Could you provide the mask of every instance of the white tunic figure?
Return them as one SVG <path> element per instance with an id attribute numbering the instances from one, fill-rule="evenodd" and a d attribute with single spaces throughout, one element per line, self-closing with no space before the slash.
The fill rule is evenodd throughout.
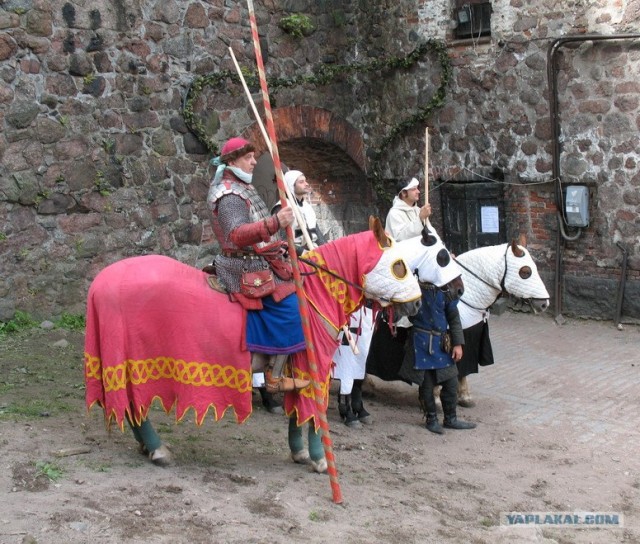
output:
<path id="1" fill-rule="evenodd" d="M 352 348 L 344 338 L 345 332 L 340 333 L 341 344 L 334 355 L 333 379 L 340 380 L 339 408 L 340 414 L 346 425 L 356 428 L 361 423 L 371 423 L 371 416 L 364 408 L 362 404 L 361 391 L 362 382 L 365 378 L 367 358 L 373 330 L 373 311 L 364 305 L 360 310 L 352 314 L 349 325 L 349 331 L 357 353 Z"/>

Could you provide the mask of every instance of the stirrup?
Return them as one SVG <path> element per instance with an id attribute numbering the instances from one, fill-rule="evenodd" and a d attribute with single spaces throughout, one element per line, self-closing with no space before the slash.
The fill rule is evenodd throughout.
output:
<path id="1" fill-rule="evenodd" d="M 275 378 L 271 377 L 265 381 L 266 390 L 270 393 L 287 392 L 298 391 L 307 387 L 311 382 L 308 380 L 288 377 L 284 377 Z"/>

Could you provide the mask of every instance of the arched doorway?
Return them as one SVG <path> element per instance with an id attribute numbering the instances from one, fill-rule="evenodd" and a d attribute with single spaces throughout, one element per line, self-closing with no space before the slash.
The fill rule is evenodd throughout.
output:
<path id="1" fill-rule="evenodd" d="M 274 110 L 274 121 L 280 159 L 283 164 L 283 170 L 294 169 L 302 171 L 308 179 L 313 190 L 310 201 L 316 209 L 320 228 L 329 240 L 368 229 L 368 216 L 377 213 L 373 190 L 367 180 L 362 137 L 350 124 L 326 110 L 310 107 L 291 107 Z M 254 182 L 258 190 L 270 208 L 278 199 L 274 178 L 273 165 L 259 128 L 256 124 L 245 131 L 244 136 L 255 142 L 260 154 Z"/>

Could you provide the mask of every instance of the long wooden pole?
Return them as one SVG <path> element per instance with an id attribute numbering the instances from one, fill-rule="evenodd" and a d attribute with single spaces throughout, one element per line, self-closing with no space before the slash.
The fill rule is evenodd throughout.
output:
<path id="1" fill-rule="evenodd" d="M 328 467 L 328 473 L 333 494 L 333 501 L 338 504 L 342 503 L 342 494 L 338 480 L 325 406 L 324 397 L 319 380 L 316 354 L 312 339 L 308 304 L 304 294 L 298 260 L 296 256 L 293 232 L 289 225 L 286 230 L 295 283 L 300 309 L 302 325 L 307 347 L 307 354 L 310 373 L 319 416 L 323 444 Z M 253 41 L 264 104 L 268 131 L 272 146 L 272 155 L 276 174 L 276 178 L 282 206 L 286 207 L 286 196 L 274 125 L 261 50 L 254 8 L 252 0 L 248 0 L 248 7 Z"/>
<path id="2" fill-rule="evenodd" d="M 243 75 L 232 48 L 228 47 L 233 62 L 241 82 L 244 90 L 264 139 L 270 154 L 273 157 L 272 145 L 249 89 Z M 292 203 L 292 210 L 296 219 L 297 224 L 300 228 L 306 245 L 309 250 L 313 249 L 313 244 L 308 231 L 304 220 L 297 205 L 295 205 L 295 195 L 292 194 L 287 184 L 283 184 L 286 192 L 288 200 Z"/>
<path id="3" fill-rule="evenodd" d="M 425 181 L 424 194 L 425 204 L 429 204 L 429 128 L 427 127 L 425 131 Z"/>

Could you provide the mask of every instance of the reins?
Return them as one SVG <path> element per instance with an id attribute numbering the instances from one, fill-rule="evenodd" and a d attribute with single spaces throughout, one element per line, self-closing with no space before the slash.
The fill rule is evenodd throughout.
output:
<path id="1" fill-rule="evenodd" d="M 298 260 L 316 269 L 324 272 L 341 281 L 359 291 L 364 295 L 367 291 L 363 287 L 356 284 L 352 282 L 332 271 L 323 266 L 316 263 L 308 259 L 302 257 L 298 257 Z M 389 299 L 381 297 L 377 297 L 382 301 L 391 303 L 392 301 Z M 303 275 L 310 275 L 316 272 L 311 272 L 310 273 L 306 273 Z"/>

